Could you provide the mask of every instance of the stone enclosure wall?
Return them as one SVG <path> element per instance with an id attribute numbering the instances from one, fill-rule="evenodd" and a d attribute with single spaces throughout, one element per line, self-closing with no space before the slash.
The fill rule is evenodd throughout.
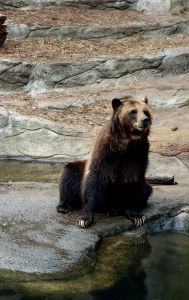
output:
<path id="1" fill-rule="evenodd" d="M 110 9 L 121 9 L 136 8 L 136 6 L 138 10 L 144 10 L 148 12 L 159 13 L 172 12 L 176 12 L 176 13 L 180 12 L 184 10 L 189 10 L 189 0 L 116 0 L 118 1 L 112 0 L 113 1 L 105 0 L 47 0 L 22 0 L 24 1 L 16 0 L 0 0 L 0 9 L 19 8 L 41 7 L 58 6 L 75 6 L 80 8 L 95 9 L 109 10 Z"/>

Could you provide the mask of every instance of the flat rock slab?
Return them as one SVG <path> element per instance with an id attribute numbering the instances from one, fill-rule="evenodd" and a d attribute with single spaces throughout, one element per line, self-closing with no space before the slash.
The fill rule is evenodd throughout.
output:
<path id="1" fill-rule="evenodd" d="M 78 213 L 73 213 L 63 216 L 56 213 L 55 207 L 58 200 L 58 189 L 57 185 L 49 184 L 27 184 L 1 184 L 0 203 L 1 216 L 0 221 L 0 240 L 1 244 L 0 255 L 0 268 L 5 269 L 22 271 L 30 273 L 49 273 L 62 272 L 67 269 L 75 263 L 85 257 L 89 249 L 95 249 L 102 238 L 120 233 L 134 227 L 125 217 L 107 217 L 100 215 L 96 216 L 95 223 L 90 229 L 80 229 L 77 224 Z M 189 189 L 187 180 L 189 173 L 188 169 L 176 158 L 165 158 L 154 154 L 151 158 L 151 170 L 157 172 L 174 172 L 179 185 L 167 187 L 157 187 L 150 202 L 151 204 L 145 213 L 147 217 L 147 224 L 142 228 L 143 232 L 151 232 L 170 229 L 185 230 L 189 230 L 189 218 L 188 195 Z"/>
<path id="2" fill-rule="evenodd" d="M 22 1 L 18 0 L 1 0 L 0 3 L 0 8 L 2 9 L 19 8 L 23 9 L 21 8 L 29 9 L 33 7 L 41 8 L 43 7 L 64 6 L 73 6 L 81 8 L 92 9 L 112 10 L 113 9 L 126 9 L 131 7 L 135 7 L 137 0 L 117 0 L 119 1 L 111 0 L 113 1 L 107 0 L 55 0 L 26 0 Z"/>
<path id="3" fill-rule="evenodd" d="M 95 128 L 89 130 L 88 126 L 78 125 L 77 128 L 74 124 L 70 124 L 68 127 L 64 121 L 61 125 L 47 120 L 42 120 L 38 118 L 33 118 L 16 114 L 2 109 L 0 119 L 1 127 L 0 131 L 1 141 L 6 141 L 1 146 L 1 156 L 10 157 L 17 156 L 17 157 L 50 158 L 62 158 L 66 160 L 72 160 L 76 158 L 81 158 L 87 155 L 91 146 L 92 137 L 95 135 Z"/>

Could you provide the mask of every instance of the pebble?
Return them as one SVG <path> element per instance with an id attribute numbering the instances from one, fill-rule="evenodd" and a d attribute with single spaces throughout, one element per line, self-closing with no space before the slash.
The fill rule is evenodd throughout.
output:
<path id="1" fill-rule="evenodd" d="M 178 129 L 178 127 L 176 126 L 174 127 L 172 127 L 171 130 L 173 131 L 177 131 Z"/>

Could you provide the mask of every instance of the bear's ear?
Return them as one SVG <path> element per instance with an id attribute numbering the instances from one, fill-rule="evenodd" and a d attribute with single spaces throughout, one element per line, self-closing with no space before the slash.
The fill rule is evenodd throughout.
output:
<path id="1" fill-rule="evenodd" d="M 112 106 L 115 111 L 122 103 L 120 99 L 116 98 L 115 97 L 112 101 Z"/>
<path id="2" fill-rule="evenodd" d="M 142 99 L 142 103 L 143 102 L 147 104 L 148 104 L 148 98 L 146 96 Z"/>

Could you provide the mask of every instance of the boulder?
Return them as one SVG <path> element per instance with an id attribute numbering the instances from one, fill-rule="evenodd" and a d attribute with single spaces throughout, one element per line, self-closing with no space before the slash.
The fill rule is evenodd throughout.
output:
<path id="1" fill-rule="evenodd" d="M 179 13 L 183 11 L 186 8 L 187 4 L 187 0 L 185 2 L 178 0 L 138 0 L 137 7 L 138 10 L 153 13 L 166 13 L 170 12 L 173 13 Z"/>

